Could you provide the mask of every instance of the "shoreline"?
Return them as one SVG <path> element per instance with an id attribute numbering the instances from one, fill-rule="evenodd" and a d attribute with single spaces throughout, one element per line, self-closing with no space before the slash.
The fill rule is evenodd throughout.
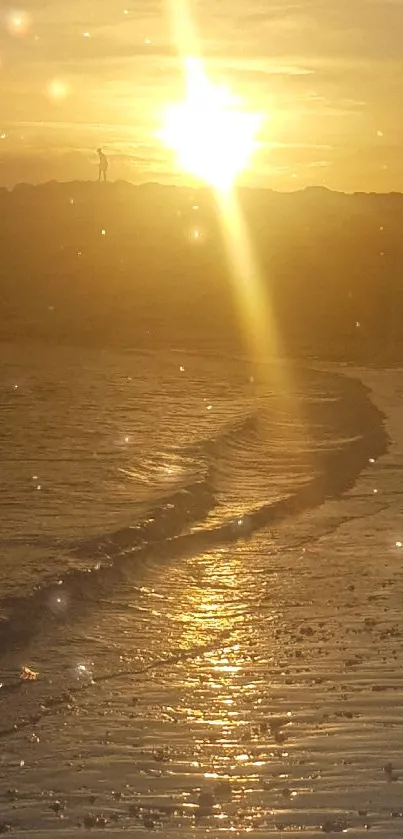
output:
<path id="1" fill-rule="evenodd" d="M 323 388 L 329 387 L 328 376 L 342 388 L 335 387 L 339 397 L 332 431 L 334 437 L 343 436 L 349 440 L 344 446 L 321 456 L 320 473 L 307 483 L 276 501 L 261 505 L 240 518 L 227 517 L 219 524 L 195 530 L 191 521 L 180 524 L 180 511 L 196 503 L 180 490 L 150 506 L 151 524 L 138 522 L 119 531 L 94 540 L 88 539 L 79 544 L 73 553 L 78 557 L 95 556 L 94 567 L 75 568 L 68 573 L 56 572 L 57 576 L 44 582 L 26 596 L 14 596 L 4 601 L 3 606 L 9 615 L 0 626 L 0 644 L 4 652 L 17 648 L 40 630 L 44 613 L 48 613 L 50 621 L 57 625 L 59 616 L 49 614 L 48 601 L 53 595 L 66 596 L 76 603 L 75 613 L 89 608 L 97 593 L 112 589 L 122 574 L 136 561 L 146 560 L 158 550 L 161 560 L 179 560 L 204 551 L 221 549 L 249 539 L 261 530 L 276 526 L 287 520 L 291 521 L 306 511 L 319 507 L 327 500 L 337 499 L 353 488 L 371 458 L 376 459 L 387 452 L 389 440 L 384 428 L 384 414 L 371 400 L 370 391 L 362 381 L 351 379 L 346 385 L 346 378 L 339 368 L 296 367 L 294 372 L 309 376 L 311 370 L 325 376 Z M 191 487 L 201 499 L 203 513 L 201 522 L 214 502 L 213 488 L 196 484 Z M 166 509 L 169 505 L 175 508 L 173 521 L 166 520 Z M 317 408 L 317 419 L 326 422 L 326 412 Z M 158 510 L 162 513 L 162 524 L 158 527 Z M 116 545 L 115 556 L 110 552 L 115 541 Z M 197 516 L 193 524 L 198 525 Z"/>
<path id="2" fill-rule="evenodd" d="M 80 615 L 73 633 L 86 649 L 85 662 L 92 662 L 85 689 L 67 693 L 62 707 L 55 707 L 3 740 L 5 759 L 1 768 L 4 822 L 11 824 L 13 836 L 72 837 L 87 827 L 95 838 L 129 834 L 140 839 L 148 829 L 168 839 L 215 834 L 243 839 L 250 835 L 316 838 L 324 833 L 365 837 L 368 829 L 388 839 L 401 835 L 401 725 L 403 694 L 403 664 L 401 614 L 403 587 L 397 513 L 400 509 L 400 468 L 403 464 L 403 434 L 397 439 L 403 407 L 398 374 L 357 371 L 379 410 L 384 412 L 386 429 L 392 442 L 388 451 L 361 473 L 346 494 L 276 524 L 222 549 L 213 547 L 169 565 L 169 574 L 160 574 L 159 553 L 137 575 L 123 574 L 112 599 L 92 615 Z M 41 667 L 45 678 L 54 673 L 53 697 L 59 685 L 72 683 L 65 627 L 54 640 L 54 650 Z M 31 706 L 40 692 L 40 682 L 25 683 L 21 689 Z"/>

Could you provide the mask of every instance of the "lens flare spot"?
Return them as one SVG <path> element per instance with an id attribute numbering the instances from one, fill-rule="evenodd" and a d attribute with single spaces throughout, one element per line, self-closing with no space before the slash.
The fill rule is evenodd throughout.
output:
<path id="1" fill-rule="evenodd" d="M 28 33 L 31 26 L 31 19 L 29 14 L 24 11 L 12 11 L 7 15 L 6 22 L 7 28 L 10 34 L 15 37 L 24 37 Z"/>
<path id="2" fill-rule="evenodd" d="M 49 98 L 56 102 L 61 102 L 65 100 L 68 96 L 70 92 L 70 87 L 64 80 L 55 79 L 50 82 L 48 86 L 47 91 Z"/>

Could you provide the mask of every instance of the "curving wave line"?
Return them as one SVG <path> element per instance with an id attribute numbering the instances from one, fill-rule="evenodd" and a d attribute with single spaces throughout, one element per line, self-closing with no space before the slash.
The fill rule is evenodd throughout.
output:
<path id="1" fill-rule="evenodd" d="M 61 609 L 59 614 L 56 604 L 68 598 L 75 607 L 68 611 L 70 617 L 79 610 L 108 595 L 113 587 L 127 572 L 127 567 L 158 549 L 158 560 L 173 559 L 185 554 L 194 554 L 250 537 L 255 531 L 275 524 L 306 509 L 322 503 L 328 498 L 337 497 L 352 487 L 370 458 L 377 458 L 387 450 L 388 438 L 383 426 L 381 413 L 370 401 L 366 391 L 362 388 L 361 399 L 365 405 L 365 427 L 363 427 L 363 410 L 358 412 L 357 435 L 350 438 L 342 448 L 333 448 L 322 454 L 322 472 L 283 498 L 261 505 L 240 518 L 229 518 L 212 527 L 191 529 L 198 522 L 204 521 L 216 503 L 208 468 L 204 477 L 176 489 L 153 506 L 144 520 L 110 534 L 86 541 L 74 547 L 74 556 L 96 559 L 92 568 L 72 569 L 54 583 L 49 583 L 25 596 L 9 598 L 0 603 L 4 617 L 0 624 L 0 650 L 5 651 L 9 646 L 22 643 L 40 629 L 45 613 L 53 620 L 64 619 L 65 612 Z M 251 415 L 214 440 L 205 442 L 212 455 L 230 439 L 246 443 L 248 435 L 253 436 L 257 428 L 257 415 Z"/>

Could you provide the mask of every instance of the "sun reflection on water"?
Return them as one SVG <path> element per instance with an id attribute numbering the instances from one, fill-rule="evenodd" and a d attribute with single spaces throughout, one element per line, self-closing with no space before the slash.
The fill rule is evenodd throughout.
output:
<path id="1" fill-rule="evenodd" d="M 187 699 L 187 719 L 200 730 L 201 744 L 212 741 L 212 767 L 206 768 L 205 777 L 222 778 L 225 772 L 238 773 L 240 766 L 254 766 L 259 756 L 250 754 L 242 742 L 249 728 L 244 715 L 245 703 L 252 701 L 258 685 L 251 680 L 248 641 L 248 606 L 240 596 L 242 589 L 239 578 L 245 576 L 245 568 L 242 561 L 242 556 L 221 550 L 198 557 L 193 563 L 193 581 L 183 593 L 181 599 L 182 611 L 175 614 L 175 618 L 182 626 L 181 645 L 186 649 L 200 648 L 197 663 L 197 680 L 185 674 L 185 687 Z"/>

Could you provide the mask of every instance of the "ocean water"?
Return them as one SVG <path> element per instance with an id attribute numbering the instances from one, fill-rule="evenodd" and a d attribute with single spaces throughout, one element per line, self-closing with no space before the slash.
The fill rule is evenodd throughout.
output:
<path id="1" fill-rule="evenodd" d="M 224 543 L 250 533 L 289 511 L 288 506 L 295 497 L 299 508 L 321 500 L 322 486 L 317 497 L 308 494 L 322 480 L 343 485 L 356 470 L 354 460 L 364 438 L 371 433 L 369 412 L 364 390 L 357 396 L 350 381 L 309 369 L 285 367 L 280 377 L 263 376 L 240 358 L 189 355 L 179 352 L 136 352 L 118 353 L 4 345 L 0 373 L 2 416 L 0 435 L 1 477 L 0 543 L 2 554 L 0 569 L 0 608 L 5 629 L 14 604 L 70 577 L 79 589 L 86 572 L 100 572 L 126 555 L 132 563 L 155 543 L 163 546 L 184 535 L 196 545 L 207 540 Z M 343 463 L 351 452 L 351 464 Z M 349 400 L 354 399 L 353 414 Z"/>
<path id="2" fill-rule="evenodd" d="M 402 683 L 399 670 L 401 586 L 398 519 L 400 451 L 394 453 L 393 433 L 399 426 L 398 374 L 373 375 L 364 387 L 365 373 L 287 364 L 253 370 L 243 358 L 180 352 L 113 352 L 5 346 L 1 355 L 0 660 L 0 777 L 4 819 L 16 835 L 71 835 L 87 826 L 93 835 L 140 835 L 152 829 L 164 835 L 292 835 L 350 831 L 359 836 L 370 827 L 384 837 L 400 835 L 400 738 Z M 381 391 L 378 406 L 395 417 L 388 435 L 369 389 Z M 24 665 L 38 675 L 33 680 L 19 678 Z"/>

